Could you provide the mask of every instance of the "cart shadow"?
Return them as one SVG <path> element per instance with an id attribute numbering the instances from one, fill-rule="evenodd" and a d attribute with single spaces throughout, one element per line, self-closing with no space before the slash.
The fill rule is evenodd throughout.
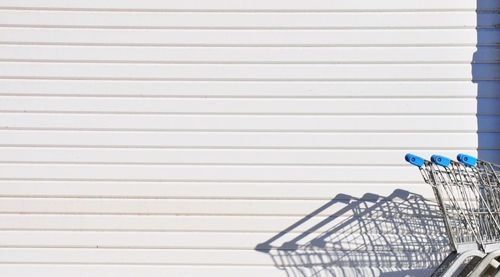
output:
<path id="1" fill-rule="evenodd" d="M 428 276 L 446 257 L 451 252 L 440 210 L 436 203 L 425 199 L 420 195 L 398 189 L 386 197 L 369 193 L 360 198 L 339 194 L 333 199 L 274 236 L 256 246 L 255 250 L 269 255 L 276 267 L 284 271 L 288 277 L 327 276 Z"/>
<path id="2" fill-rule="evenodd" d="M 497 11 L 500 6 L 498 1 L 491 1 L 477 0 L 477 26 L 476 30 L 477 36 L 477 50 L 474 52 L 471 64 L 472 70 L 472 82 L 477 85 L 477 110 L 478 158 L 496 163 L 500 163 L 500 155 L 498 155 L 498 149 L 500 149 L 500 135 L 499 131 L 500 121 L 500 67 L 498 63 L 500 60 L 500 52 L 499 48 L 500 40 L 500 13 Z"/>

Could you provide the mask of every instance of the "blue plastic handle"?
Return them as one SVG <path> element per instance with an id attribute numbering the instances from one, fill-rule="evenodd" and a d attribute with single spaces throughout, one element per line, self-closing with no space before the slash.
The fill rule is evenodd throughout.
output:
<path id="1" fill-rule="evenodd" d="M 431 157 L 431 161 L 436 164 L 444 167 L 448 167 L 450 165 L 451 161 L 449 158 L 443 156 L 437 155 L 432 155 Z"/>
<path id="2" fill-rule="evenodd" d="M 477 162 L 477 158 L 473 157 L 469 155 L 463 154 L 462 153 L 457 155 L 457 160 L 463 164 L 471 167 L 475 166 Z"/>
<path id="3" fill-rule="evenodd" d="M 424 165 L 425 161 L 424 159 L 420 157 L 410 153 L 407 153 L 405 156 L 405 160 L 409 163 L 418 167 L 422 167 L 420 166 Z"/>

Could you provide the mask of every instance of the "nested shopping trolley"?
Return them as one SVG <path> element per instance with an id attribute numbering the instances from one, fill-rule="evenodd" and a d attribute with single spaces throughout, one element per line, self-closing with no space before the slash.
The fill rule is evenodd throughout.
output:
<path id="1" fill-rule="evenodd" d="M 459 154 L 456 162 L 443 156 L 433 155 L 430 161 L 412 154 L 406 154 L 405 160 L 418 167 L 425 182 L 431 185 L 444 219 L 446 230 L 454 251 L 444 263 L 435 271 L 434 276 L 456 276 L 458 271 L 462 275 L 482 275 L 486 270 L 495 270 L 500 265 L 496 259 L 500 254 L 500 195 L 499 166 L 464 154 Z"/>

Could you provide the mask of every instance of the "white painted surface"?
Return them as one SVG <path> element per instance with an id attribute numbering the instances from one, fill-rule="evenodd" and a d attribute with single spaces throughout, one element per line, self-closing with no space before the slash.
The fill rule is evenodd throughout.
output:
<path id="1" fill-rule="evenodd" d="M 405 164 L 402 157 L 407 151 L 427 156 L 438 152 L 451 157 L 461 151 L 497 161 L 500 151 L 499 87 L 498 44 L 499 5 L 494 1 L 444 1 L 323 1 L 242 1 L 114 1 L 0 0 L 0 276 L 287 276 L 427 276 L 449 252 L 431 189 L 422 182 L 417 170 Z"/>

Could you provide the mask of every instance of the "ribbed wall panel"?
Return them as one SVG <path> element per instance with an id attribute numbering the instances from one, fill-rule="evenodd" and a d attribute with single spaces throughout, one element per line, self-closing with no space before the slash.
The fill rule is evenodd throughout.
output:
<path id="1" fill-rule="evenodd" d="M 417 170 L 404 163 L 403 154 L 413 152 L 426 157 L 437 152 L 451 157 L 462 151 L 498 163 L 500 154 L 500 60 L 499 2 L 491 0 L 427 1 L 367 0 L 188 1 L 118 1 L 0 0 L 0 276 L 365 276 L 428 276 L 450 250 L 431 188 L 423 182 Z"/>

